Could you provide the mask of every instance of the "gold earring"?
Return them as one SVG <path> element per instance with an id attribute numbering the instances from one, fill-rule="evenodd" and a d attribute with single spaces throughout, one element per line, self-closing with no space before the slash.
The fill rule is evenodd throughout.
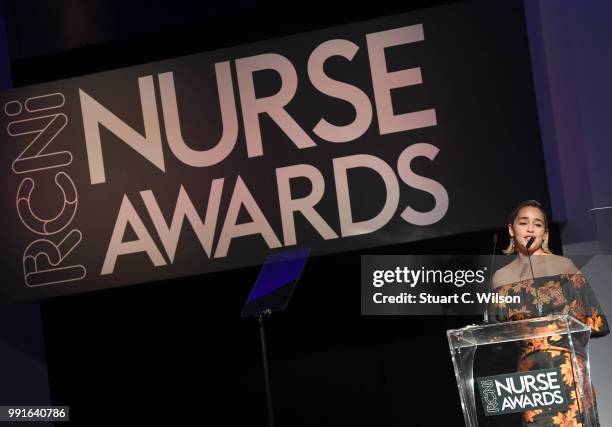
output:
<path id="1" fill-rule="evenodd" d="M 506 249 L 502 251 L 505 255 L 509 255 L 514 253 L 515 251 L 515 245 L 514 240 L 511 236 L 510 239 L 508 247 Z"/>

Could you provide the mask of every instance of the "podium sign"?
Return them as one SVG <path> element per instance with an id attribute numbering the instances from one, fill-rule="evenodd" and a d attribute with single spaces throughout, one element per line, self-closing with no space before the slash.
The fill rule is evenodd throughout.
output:
<path id="1" fill-rule="evenodd" d="M 559 367 L 533 371 L 519 372 L 488 377 L 477 378 L 477 383 L 479 387 L 481 400 L 483 404 L 484 414 L 487 416 L 521 412 L 527 408 L 531 410 L 548 409 L 559 411 L 565 411 L 568 406 L 568 398 L 562 383 L 562 373 Z"/>

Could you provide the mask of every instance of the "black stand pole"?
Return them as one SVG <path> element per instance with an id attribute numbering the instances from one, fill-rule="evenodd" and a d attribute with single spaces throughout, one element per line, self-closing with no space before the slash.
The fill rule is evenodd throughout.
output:
<path id="1" fill-rule="evenodd" d="M 274 427 L 274 417 L 272 401 L 271 389 L 267 356 L 265 335 L 264 326 L 264 320 L 263 315 L 270 316 L 272 312 L 269 310 L 265 310 L 257 316 L 259 326 L 262 350 L 262 357 L 263 363 L 265 384 L 268 413 L 269 427 Z"/>

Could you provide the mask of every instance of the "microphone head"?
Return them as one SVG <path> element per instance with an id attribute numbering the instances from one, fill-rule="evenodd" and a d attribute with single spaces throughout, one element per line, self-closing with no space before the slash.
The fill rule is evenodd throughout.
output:
<path id="1" fill-rule="evenodd" d="M 498 240 L 498 235 L 497 233 L 493 233 L 493 244 L 496 245 Z"/>
<path id="2" fill-rule="evenodd" d="M 532 245 L 535 239 L 535 237 L 531 236 L 533 237 L 530 237 L 526 244 L 526 249 L 529 249 Z"/>

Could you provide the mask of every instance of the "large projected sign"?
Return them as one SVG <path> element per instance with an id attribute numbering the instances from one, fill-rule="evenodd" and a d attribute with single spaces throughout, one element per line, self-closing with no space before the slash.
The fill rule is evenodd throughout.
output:
<path id="1" fill-rule="evenodd" d="M 315 255 L 423 239 L 503 225 L 508 209 L 524 198 L 539 198 L 546 204 L 546 185 L 521 2 L 468 2 L 86 76 L 16 89 L 2 94 L 2 191 L 3 273 L 1 301 L 18 301 L 112 287 L 258 264 L 274 249 L 308 245 Z"/>

